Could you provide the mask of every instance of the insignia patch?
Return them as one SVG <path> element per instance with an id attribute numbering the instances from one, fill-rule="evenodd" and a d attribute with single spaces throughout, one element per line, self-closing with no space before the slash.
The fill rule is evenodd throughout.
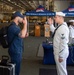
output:
<path id="1" fill-rule="evenodd" d="M 60 34 L 63 36 L 64 36 L 64 34 Z"/>
<path id="2" fill-rule="evenodd" d="M 65 39 L 65 37 L 61 37 L 61 39 Z"/>
<path id="3" fill-rule="evenodd" d="M 61 38 L 61 39 L 65 39 L 65 38 L 64 34 L 60 34 L 62 35 Z"/>

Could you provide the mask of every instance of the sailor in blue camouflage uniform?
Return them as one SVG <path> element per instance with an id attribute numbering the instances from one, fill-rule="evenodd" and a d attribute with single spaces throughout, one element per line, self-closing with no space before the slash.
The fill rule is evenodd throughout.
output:
<path id="1" fill-rule="evenodd" d="M 26 17 L 25 17 L 18 11 L 17 11 L 13 14 L 12 18 L 12 22 L 9 27 L 8 30 L 8 41 L 10 45 L 9 46 L 8 52 L 10 56 L 11 60 L 11 62 L 15 64 L 16 65 L 15 68 L 15 75 L 19 75 L 20 73 L 20 68 L 22 59 L 23 45 L 23 38 L 27 37 L 26 36 L 27 30 L 27 22 Z M 23 29 L 21 30 L 19 26 L 19 23 L 23 23 Z"/>

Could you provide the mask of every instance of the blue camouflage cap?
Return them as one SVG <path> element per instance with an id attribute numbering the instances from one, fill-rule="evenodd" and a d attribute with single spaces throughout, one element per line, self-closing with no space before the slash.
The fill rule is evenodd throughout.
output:
<path id="1" fill-rule="evenodd" d="M 23 18 L 25 17 L 18 11 L 16 11 L 13 15 L 13 17 L 18 17 L 16 16 Z"/>

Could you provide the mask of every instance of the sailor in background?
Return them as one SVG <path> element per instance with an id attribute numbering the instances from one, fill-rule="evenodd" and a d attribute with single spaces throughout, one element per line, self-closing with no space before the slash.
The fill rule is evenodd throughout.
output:
<path id="1" fill-rule="evenodd" d="M 56 64 L 57 71 L 57 75 L 68 75 L 67 72 L 66 65 L 66 61 L 69 55 L 68 45 L 69 39 L 69 29 L 66 22 L 64 22 L 64 18 L 65 14 L 61 12 L 56 12 L 56 14 L 54 18 L 55 22 L 58 23 L 58 27 L 56 29 L 53 24 L 53 19 L 49 18 L 48 20 L 49 26 L 50 24 L 50 29 L 53 33 L 54 34 L 53 39 L 53 45 L 54 53 L 54 57 Z"/>
<path id="2" fill-rule="evenodd" d="M 69 44 L 74 44 L 74 20 L 69 20 L 70 25 L 69 26 Z"/>

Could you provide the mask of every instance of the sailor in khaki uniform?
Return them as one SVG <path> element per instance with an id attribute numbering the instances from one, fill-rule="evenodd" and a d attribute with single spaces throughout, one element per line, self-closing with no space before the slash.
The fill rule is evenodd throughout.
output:
<path id="1" fill-rule="evenodd" d="M 69 26 L 69 44 L 74 44 L 74 20 L 69 20 L 70 25 Z"/>
<path id="2" fill-rule="evenodd" d="M 69 38 L 69 29 L 66 23 L 65 21 L 64 23 L 64 18 L 65 14 L 61 12 L 56 12 L 56 15 L 54 19 L 57 24 L 58 22 L 58 26 L 56 29 L 53 24 L 53 20 L 50 18 L 49 17 L 48 22 L 50 26 L 50 30 L 55 33 L 52 34 L 54 34 L 53 38 L 53 42 L 54 56 L 56 64 L 57 71 L 57 75 L 67 75 L 66 62 L 67 59 L 69 54 L 68 46 Z"/>

